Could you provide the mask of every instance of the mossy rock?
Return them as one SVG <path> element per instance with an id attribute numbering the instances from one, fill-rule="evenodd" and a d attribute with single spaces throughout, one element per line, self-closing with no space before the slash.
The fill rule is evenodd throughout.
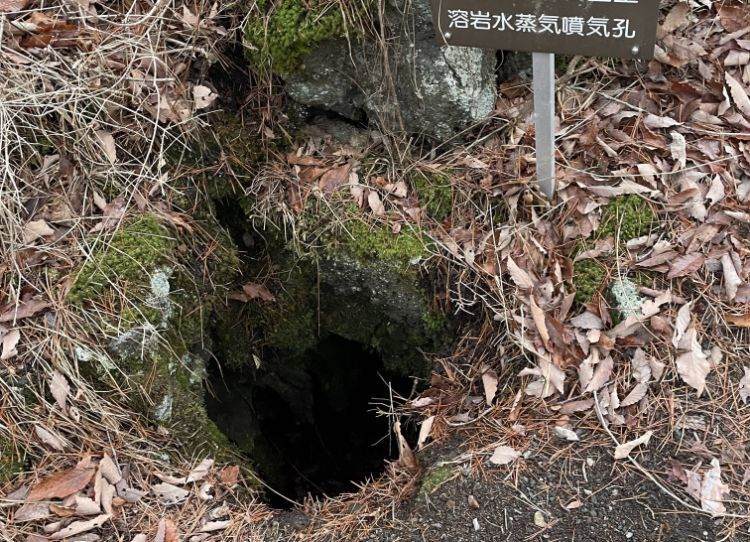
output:
<path id="1" fill-rule="evenodd" d="M 81 374 L 101 389 L 130 389 L 126 400 L 134 411 L 153 423 L 167 428 L 182 451 L 189 454 L 203 452 L 219 457 L 232 451 L 229 443 L 207 416 L 204 401 L 205 356 L 210 344 L 208 321 L 213 310 L 225 297 L 225 288 L 233 282 L 239 269 L 239 259 L 227 233 L 213 221 L 211 212 L 206 212 L 200 225 L 200 235 L 195 232 L 184 238 L 161 224 L 153 214 L 143 214 L 129 218 L 107 243 L 94 245 L 94 251 L 82 265 L 68 297 L 71 307 L 86 312 L 94 336 L 103 331 L 114 336 L 109 343 L 109 356 L 82 350 L 77 352 Z M 205 254 L 202 260 L 193 257 L 197 251 Z M 211 281 L 204 281 L 203 272 L 210 276 Z"/>
<path id="2" fill-rule="evenodd" d="M 260 0 L 255 4 L 260 13 L 252 13 L 244 29 L 244 38 L 249 59 L 256 68 L 261 69 L 268 67 L 276 74 L 285 75 L 292 73 L 300 66 L 304 57 L 318 44 L 328 39 L 343 36 L 345 32 L 344 19 L 339 5 L 334 2 L 321 3 L 317 5 L 299 0 L 285 0 L 275 3 L 264 0 Z"/>
<path id="3" fill-rule="evenodd" d="M 138 294 L 143 294 L 144 278 L 159 265 L 166 264 L 175 246 L 175 242 L 168 229 L 161 224 L 153 215 L 144 214 L 127 221 L 108 241 L 105 236 L 102 241 L 94 245 L 92 253 L 78 272 L 75 280 L 67 296 L 67 300 L 75 305 L 99 298 L 105 290 L 116 286 L 134 293 L 132 288 L 136 288 Z"/>

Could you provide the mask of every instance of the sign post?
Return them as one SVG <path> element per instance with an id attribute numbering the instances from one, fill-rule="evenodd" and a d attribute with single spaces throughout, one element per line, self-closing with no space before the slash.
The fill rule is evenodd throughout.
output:
<path id="1" fill-rule="evenodd" d="M 555 90 L 554 53 L 533 53 L 533 76 L 534 110 L 537 179 L 541 190 L 550 200 L 554 194 L 555 180 Z"/>
<path id="2" fill-rule="evenodd" d="M 543 193 L 549 198 L 554 194 L 555 175 L 554 114 L 555 110 L 554 67 L 554 54 L 575 54 L 648 60 L 653 56 L 659 4 L 658 0 L 431 0 L 433 20 L 440 44 L 533 52 L 534 119 L 536 134 L 536 152 L 537 180 Z"/>

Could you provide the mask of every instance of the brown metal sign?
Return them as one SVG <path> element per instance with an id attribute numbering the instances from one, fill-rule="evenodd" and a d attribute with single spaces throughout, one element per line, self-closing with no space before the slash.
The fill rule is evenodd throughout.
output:
<path id="1" fill-rule="evenodd" d="M 650 59 L 653 55 L 658 14 L 658 0 L 431 0 L 433 18 L 439 41 L 452 45 L 474 46 L 479 48 L 628 58 Z"/>

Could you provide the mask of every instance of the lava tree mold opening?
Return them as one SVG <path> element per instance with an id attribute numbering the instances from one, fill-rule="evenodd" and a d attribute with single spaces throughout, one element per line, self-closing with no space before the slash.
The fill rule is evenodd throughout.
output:
<path id="1" fill-rule="evenodd" d="M 212 339 L 216 361 L 209 369 L 206 390 L 208 415 L 250 463 L 261 479 L 275 491 L 267 494 L 273 505 L 283 507 L 289 502 L 275 495 L 276 491 L 298 502 L 307 495 L 330 496 L 355 489 L 355 484 L 381 472 L 387 460 L 395 458 L 398 452 L 387 411 L 392 401 L 407 398 L 420 389 L 431 371 L 423 352 L 434 351 L 443 340 L 443 317 L 431 308 L 431 297 L 417 273 L 375 258 L 363 261 L 343 251 L 298 255 L 267 233 L 255 233 L 245 255 L 243 292 L 213 319 Z"/>

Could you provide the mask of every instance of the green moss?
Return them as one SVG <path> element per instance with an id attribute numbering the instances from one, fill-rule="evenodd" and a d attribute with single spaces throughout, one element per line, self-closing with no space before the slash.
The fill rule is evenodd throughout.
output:
<path id="1" fill-rule="evenodd" d="M 452 207 L 453 195 L 450 171 L 434 172 L 416 171 L 409 176 L 410 183 L 417 194 L 422 207 L 429 216 L 438 221 L 442 221 L 450 214 Z"/>
<path id="2" fill-rule="evenodd" d="M 615 237 L 617 241 L 616 245 L 623 253 L 625 243 L 631 239 L 648 234 L 656 220 L 656 215 L 648 202 L 636 195 L 628 195 L 612 199 L 603 209 L 601 223 L 594 236 L 595 240 Z M 621 254 L 616 254 L 611 258 L 601 260 L 591 259 L 585 259 L 574 263 L 573 282 L 576 292 L 576 300 L 580 303 L 588 303 L 596 293 L 601 292 L 605 287 L 608 276 L 614 272 L 616 265 L 613 258 L 619 258 Z M 573 256 L 594 247 L 594 241 L 588 241 L 577 244 Z"/>
<path id="3" fill-rule="evenodd" d="M 423 477 L 419 492 L 422 495 L 428 495 L 432 493 L 449 480 L 451 479 L 454 473 L 453 469 L 449 465 L 445 465 L 434 468 Z"/>
<path id="4" fill-rule="evenodd" d="M 613 198 L 603 210 L 601 224 L 596 233 L 596 238 L 600 239 L 613 236 L 623 243 L 631 239 L 648 234 L 656 219 L 656 215 L 647 201 L 636 195 L 629 195 Z"/>
<path id="5" fill-rule="evenodd" d="M 363 263 L 377 261 L 386 262 L 402 269 L 407 268 L 411 263 L 420 259 L 425 255 L 428 244 L 423 234 L 417 230 L 404 229 L 396 235 L 386 225 L 378 224 L 372 225 L 360 220 L 353 220 L 346 224 L 347 233 L 342 234 L 340 246 L 335 250 L 343 252 Z"/>
<path id="6" fill-rule="evenodd" d="M 592 259 L 585 259 L 574 263 L 573 283 L 576 291 L 575 298 L 579 303 L 588 303 L 603 287 L 608 274 L 606 268 L 596 260 Z"/>
<path id="7" fill-rule="evenodd" d="M 248 47 L 248 58 L 259 69 L 268 68 L 275 73 L 285 75 L 293 72 L 301 65 L 303 57 L 319 43 L 327 39 L 344 35 L 345 31 L 344 19 L 337 3 L 329 3 L 321 7 L 312 7 L 303 0 L 282 0 L 271 7 L 265 17 L 257 13 L 249 17 L 244 29 L 245 42 Z M 268 0 L 258 0 L 257 5 L 260 10 L 265 10 L 270 7 Z"/>
<path id="8" fill-rule="evenodd" d="M 105 246 L 97 246 L 92 254 L 79 271 L 67 298 L 73 305 L 98 298 L 110 285 L 117 284 L 124 288 L 130 285 L 143 285 L 149 282 L 145 277 L 159 265 L 165 263 L 174 245 L 174 241 L 166 228 L 159 223 L 153 215 L 141 215 L 119 229 Z"/>
<path id="9" fill-rule="evenodd" d="M 23 471 L 25 466 L 26 460 L 25 454 L 14 446 L 10 439 L 0 435 L 0 486 L 12 479 Z"/>

